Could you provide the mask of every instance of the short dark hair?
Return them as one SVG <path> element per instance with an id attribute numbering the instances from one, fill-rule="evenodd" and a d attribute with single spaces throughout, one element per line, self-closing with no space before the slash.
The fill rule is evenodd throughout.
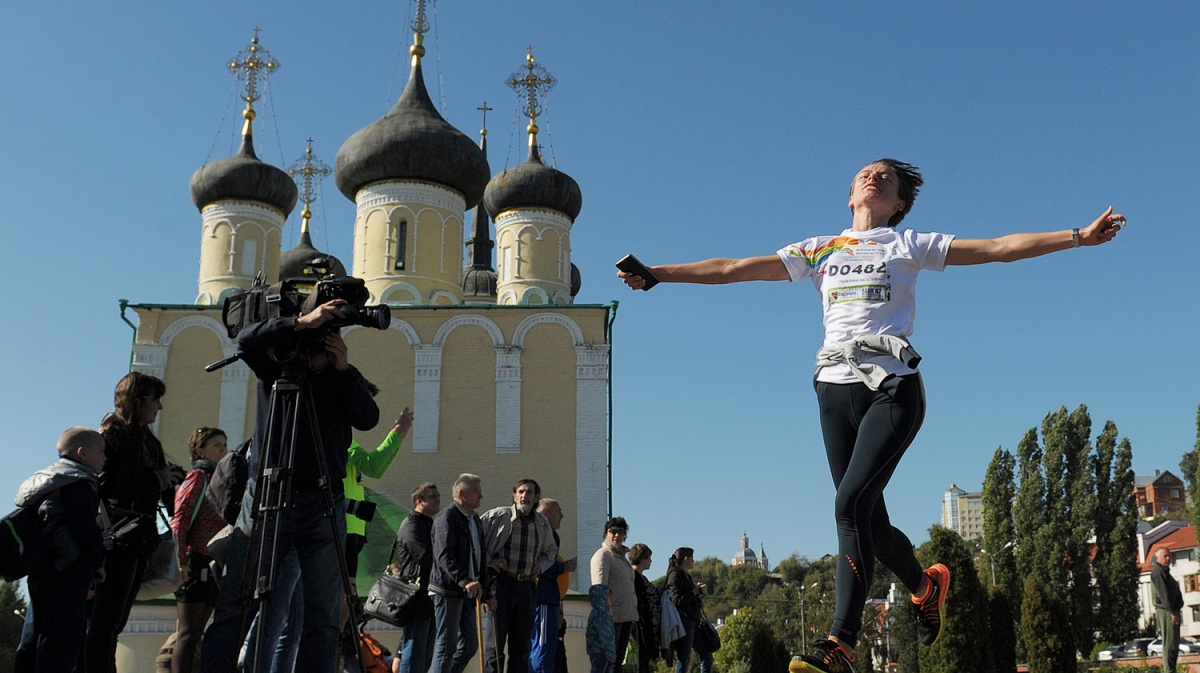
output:
<path id="1" fill-rule="evenodd" d="M 517 480 L 513 487 L 513 493 L 515 494 L 520 487 L 525 484 L 530 485 L 533 487 L 535 498 L 540 499 L 540 485 L 533 478 L 522 478 Z"/>
<path id="2" fill-rule="evenodd" d="M 604 532 L 607 534 L 610 530 L 617 529 L 622 529 L 626 531 L 630 530 L 625 518 L 617 516 L 610 519 L 605 523 Z"/>
<path id="3" fill-rule="evenodd" d="M 419 501 L 427 499 L 431 496 L 433 492 L 438 490 L 436 485 L 431 482 L 424 482 L 415 487 L 412 493 L 412 500 L 414 505 L 418 505 Z"/>
<path id="4" fill-rule="evenodd" d="M 895 228 L 911 210 L 920 188 L 924 184 L 923 177 L 916 166 L 890 158 L 882 158 L 867 165 L 882 164 L 887 166 L 897 175 L 897 194 L 905 206 L 889 219 L 888 226 Z M 850 194 L 853 195 L 854 181 L 852 180 Z"/>

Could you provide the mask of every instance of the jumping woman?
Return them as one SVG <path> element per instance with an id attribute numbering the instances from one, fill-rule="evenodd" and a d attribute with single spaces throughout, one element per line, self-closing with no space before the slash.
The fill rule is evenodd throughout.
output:
<path id="1" fill-rule="evenodd" d="M 1110 207 L 1087 227 L 1040 233 L 1016 233 L 992 239 L 963 239 L 947 234 L 895 229 L 909 212 L 924 180 L 915 166 L 892 159 L 882 159 L 865 166 L 853 179 L 849 199 L 853 226 L 839 234 L 812 237 L 782 248 L 776 254 L 739 259 L 716 259 L 651 267 L 647 272 L 662 283 L 722 284 L 746 281 L 810 280 L 821 294 L 825 337 L 816 359 L 815 387 L 826 454 L 836 491 L 835 508 L 839 549 L 836 573 L 837 604 L 828 639 L 817 644 L 812 653 L 802 655 L 803 670 L 830 673 L 854 673 L 854 648 L 861 629 L 861 617 L 876 558 L 893 571 L 909 590 L 918 609 L 918 633 L 922 644 L 932 645 L 941 634 L 944 602 L 951 581 L 948 569 L 940 563 L 922 570 L 908 537 L 890 523 L 882 492 L 923 422 L 926 401 L 918 367 L 920 357 L 909 342 L 915 316 L 915 288 L 918 271 L 942 271 L 947 266 L 1017 261 L 1082 246 L 1095 246 L 1111 241 L 1127 221 Z M 618 274 L 631 289 L 643 289 L 648 278 L 622 270 Z"/>

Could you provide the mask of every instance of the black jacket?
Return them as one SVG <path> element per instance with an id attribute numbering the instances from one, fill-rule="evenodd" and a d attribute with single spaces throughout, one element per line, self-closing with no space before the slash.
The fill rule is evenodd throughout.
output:
<path id="1" fill-rule="evenodd" d="M 407 606 L 411 617 L 420 618 L 433 616 L 434 610 L 432 601 L 427 592 L 433 565 L 432 536 L 433 518 L 413 510 L 402 523 L 397 533 L 394 550 L 399 576 L 408 579 L 416 577 L 420 580 L 421 591 L 416 594 Z"/>
<path id="2" fill-rule="evenodd" d="M 1178 583 L 1171 574 L 1168 567 L 1160 565 L 1156 561 L 1152 563 L 1151 578 L 1153 587 L 1154 605 L 1156 609 L 1165 609 L 1172 613 L 1178 614 L 1182 612 L 1183 602 L 1181 591 Z"/>
<path id="3" fill-rule="evenodd" d="M 332 486 L 339 490 L 346 473 L 345 468 L 353 429 L 369 431 L 378 423 L 380 413 L 361 373 L 352 364 L 346 371 L 337 371 L 331 364 L 319 373 L 308 370 L 301 355 L 296 365 L 307 379 L 315 408 L 317 426 Z M 247 326 L 237 337 L 242 358 L 258 377 L 256 421 L 254 436 L 249 458 L 249 475 L 257 474 L 268 432 L 271 392 L 275 381 L 283 375 L 283 366 L 271 358 L 271 350 L 293 348 L 303 338 L 313 338 L 295 330 L 296 318 L 271 319 Z M 313 438 L 307 431 L 308 419 L 300 419 L 295 445 L 293 487 L 304 490 L 314 490 L 318 484 L 319 470 L 313 449 Z"/>
<path id="4" fill-rule="evenodd" d="M 99 497 L 119 509 L 132 511 L 153 516 L 160 501 L 166 506 L 169 516 L 174 512 L 174 488 L 164 489 L 157 472 L 168 467 L 161 444 L 148 427 L 129 427 L 109 416 L 109 422 L 102 433 L 106 443 L 106 458 L 104 469 L 99 476 Z"/>
<path id="5" fill-rule="evenodd" d="M 701 618 L 701 601 L 695 585 L 690 575 L 681 569 L 675 569 L 668 573 L 666 584 L 670 599 L 677 609 L 682 619 L 698 622 Z"/>
<path id="6" fill-rule="evenodd" d="M 474 521 L 480 536 L 480 547 L 474 570 L 474 580 L 471 579 L 472 544 L 469 520 L 455 503 L 439 511 L 432 524 L 433 564 L 429 586 L 431 592 L 453 597 L 465 598 L 465 587 L 472 581 L 479 581 L 482 587 L 485 577 L 484 571 L 483 526 L 477 513 L 472 512 L 470 516 Z"/>

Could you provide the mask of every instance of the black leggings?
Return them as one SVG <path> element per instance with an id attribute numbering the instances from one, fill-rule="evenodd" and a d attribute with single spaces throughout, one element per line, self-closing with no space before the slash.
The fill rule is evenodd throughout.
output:
<path id="1" fill-rule="evenodd" d="M 894 572 L 909 591 L 916 591 L 923 572 L 907 536 L 891 525 L 882 494 L 899 461 L 921 427 L 925 412 L 924 390 L 920 374 L 901 377 L 891 377 L 875 392 L 862 383 L 838 384 L 819 382 L 814 383 L 819 403 L 821 427 L 831 473 L 836 489 L 835 512 L 838 533 L 839 553 L 836 570 L 837 601 L 830 633 L 851 646 L 855 646 L 861 627 L 861 617 L 876 558 Z"/>

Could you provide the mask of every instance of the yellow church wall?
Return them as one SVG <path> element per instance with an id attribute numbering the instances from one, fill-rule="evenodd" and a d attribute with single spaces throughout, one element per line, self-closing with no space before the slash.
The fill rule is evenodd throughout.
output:
<path id="1" fill-rule="evenodd" d="M 358 327 L 344 330 L 351 362 L 382 390 L 376 399 L 382 413 L 378 426 L 369 432 L 355 432 L 356 441 L 372 450 L 379 445 L 404 406 L 417 407 L 418 350 L 440 347 L 439 393 L 432 413 L 417 412 L 414 427 L 383 479 L 364 478 L 364 485 L 407 509 L 414 485 L 428 480 L 438 484 L 448 506 L 453 480 L 461 472 L 473 472 L 483 477 L 484 509 L 511 503 L 511 487 L 518 478 L 531 477 L 539 482 L 545 495 L 560 500 L 568 514 L 561 531 L 563 557 L 591 554 L 593 535 L 580 535 L 576 517 L 591 508 L 591 518 L 600 520 L 605 509 L 602 495 L 590 495 L 588 503 L 580 503 L 579 414 L 589 414 L 589 424 L 603 434 L 605 410 L 602 398 L 583 411 L 579 409 L 576 344 L 605 349 L 606 306 L 561 307 L 404 307 L 393 309 L 393 328 L 384 331 Z M 219 307 L 135 306 L 139 320 L 134 356 L 135 368 L 164 378 L 168 390 L 156 432 L 174 461 L 187 466 L 186 439 L 199 425 L 220 425 L 219 417 L 240 419 L 241 432 L 228 428 L 231 444 L 251 435 L 255 416 L 255 379 L 242 362 L 215 373 L 205 373 L 202 367 L 234 351 L 234 342 L 224 337 Z M 519 432 L 514 447 L 499 447 L 497 364 L 519 361 Z M 416 432 L 430 422 L 436 423 L 435 446 L 417 449 Z M 584 482 L 607 492 L 601 475 L 586 478 Z"/>
<path id="2" fill-rule="evenodd" d="M 157 434 L 170 460 L 189 469 L 191 464 L 187 448 L 188 439 L 195 429 L 203 425 L 219 427 L 219 408 L 221 375 L 203 371 L 204 366 L 224 357 L 218 336 L 205 327 L 188 327 L 172 340 L 163 379 L 168 391 L 163 400 L 164 410 L 169 406 L 176 408 L 174 413 L 162 415 Z"/>
<path id="3" fill-rule="evenodd" d="M 496 398 L 494 381 L 496 377 L 495 349 L 487 332 L 478 326 L 464 325 L 451 332 L 444 345 L 441 384 L 439 427 L 439 444 L 452 447 L 495 449 Z"/>

